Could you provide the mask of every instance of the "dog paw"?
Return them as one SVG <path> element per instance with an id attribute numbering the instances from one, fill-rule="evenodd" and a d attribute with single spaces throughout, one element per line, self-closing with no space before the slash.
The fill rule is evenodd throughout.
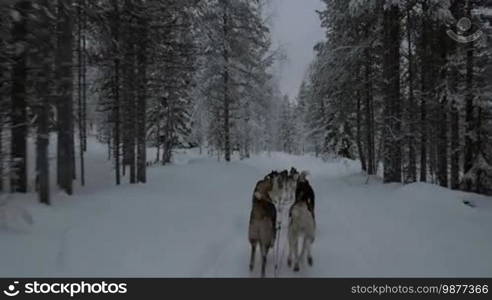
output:
<path id="1" fill-rule="evenodd" d="M 308 261 L 309 266 L 313 266 L 313 258 L 312 257 L 308 257 L 307 261 Z"/>

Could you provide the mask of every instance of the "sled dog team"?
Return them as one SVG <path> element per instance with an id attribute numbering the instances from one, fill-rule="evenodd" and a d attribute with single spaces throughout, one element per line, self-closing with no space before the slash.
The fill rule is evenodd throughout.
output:
<path id="1" fill-rule="evenodd" d="M 269 250 L 274 247 L 277 233 L 277 209 L 274 203 L 279 203 L 293 199 L 293 203 L 289 211 L 288 235 L 289 251 L 287 263 L 289 267 L 293 267 L 295 272 L 300 271 L 300 262 L 304 260 L 307 254 L 307 262 L 311 267 L 313 264 L 313 260 L 311 252 L 311 246 L 315 238 L 315 199 L 314 192 L 307 178 L 308 173 L 304 171 L 300 173 L 293 167 L 290 172 L 286 170 L 282 172 L 274 171 L 257 183 L 253 195 L 253 203 L 250 217 L 249 228 L 249 241 L 251 245 L 250 270 L 252 271 L 254 268 L 256 250 L 259 246 L 261 254 L 262 264 L 261 275 L 265 276 L 267 257 Z M 298 247 L 302 240 L 300 254 Z"/>

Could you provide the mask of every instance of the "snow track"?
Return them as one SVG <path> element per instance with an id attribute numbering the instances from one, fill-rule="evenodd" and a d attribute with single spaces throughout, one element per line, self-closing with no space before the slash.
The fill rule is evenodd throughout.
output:
<path id="1" fill-rule="evenodd" d="M 111 165 L 104 160 L 106 152 L 103 146 L 92 145 L 89 160 L 89 186 L 71 198 L 61 195 L 56 196 L 54 208 L 47 208 L 36 204 L 34 195 L 11 199 L 32 213 L 35 225 L 29 230 L 0 229 L 0 276 L 10 277 L 63 276 L 118 277 L 259 277 L 260 264 L 258 256 L 254 272 L 250 273 L 248 267 L 250 248 L 247 238 L 247 229 L 251 204 L 251 194 L 257 181 L 272 170 L 283 170 L 293 166 L 300 170 L 309 170 L 316 195 L 317 236 L 313 247 L 314 267 L 302 264 L 300 273 L 294 273 L 286 264 L 288 249 L 285 237 L 281 237 L 279 254 L 282 258 L 279 277 L 440 276 L 492 276 L 492 240 L 489 235 L 492 224 L 492 198 L 450 191 L 426 184 L 404 185 L 383 185 L 374 178 L 366 185 L 366 177 L 360 174 L 358 164 L 351 162 L 324 162 L 308 156 L 299 157 L 282 154 L 264 155 L 240 162 L 224 163 L 195 154 L 178 154 L 177 164 L 165 167 L 156 166 L 149 170 L 149 184 L 143 185 L 113 187 Z M 267 277 L 274 277 L 274 254 L 270 251 Z M 475 208 L 464 205 L 463 200 L 473 201 Z M 285 217 L 282 235 L 287 233 Z"/>

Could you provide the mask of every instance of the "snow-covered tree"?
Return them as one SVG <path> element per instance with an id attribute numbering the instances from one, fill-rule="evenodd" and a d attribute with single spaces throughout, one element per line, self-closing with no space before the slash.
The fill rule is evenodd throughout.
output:
<path id="1" fill-rule="evenodd" d="M 317 46 L 318 54 L 314 61 L 308 86 L 315 109 L 323 112 L 321 116 L 309 112 L 309 101 L 305 101 L 308 118 L 305 122 L 308 128 L 320 134 L 316 139 L 324 141 L 322 152 L 340 152 L 338 145 L 356 145 L 348 148 L 357 149 L 352 155 L 345 151 L 340 155 L 358 157 L 364 170 L 374 175 L 381 161 L 384 168 L 384 179 L 388 182 L 415 182 L 419 171 L 419 180 L 436 182 L 445 187 L 462 188 L 469 190 L 480 190 L 483 185 L 480 181 L 488 168 L 490 160 L 484 155 L 490 131 L 485 124 L 490 111 L 489 98 L 484 90 L 491 84 L 485 80 L 485 66 L 491 55 L 482 41 L 464 44 L 458 43 L 449 37 L 447 31 L 451 29 L 463 34 L 471 34 L 478 29 L 477 25 L 462 33 L 456 24 L 462 17 L 467 17 L 475 24 L 485 24 L 476 12 L 480 12 L 480 5 L 475 1 L 450 1 L 427 0 L 377 1 L 354 0 L 350 1 L 325 1 L 326 9 L 320 12 L 322 25 L 326 30 L 326 40 Z"/>
<path id="2" fill-rule="evenodd" d="M 201 90 L 204 97 L 209 119 L 208 130 L 209 145 L 215 148 L 218 152 L 223 153 L 225 161 L 230 161 L 234 150 L 238 150 L 247 157 L 259 136 L 254 136 L 254 132 L 261 133 L 264 129 L 264 118 L 267 110 L 270 92 L 270 76 L 267 71 L 271 63 L 269 31 L 265 24 L 262 8 L 262 1 L 227 0 L 208 0 L 202 22 L 205 28 L 204 55 L 204 69 L 201 75 Z"/>

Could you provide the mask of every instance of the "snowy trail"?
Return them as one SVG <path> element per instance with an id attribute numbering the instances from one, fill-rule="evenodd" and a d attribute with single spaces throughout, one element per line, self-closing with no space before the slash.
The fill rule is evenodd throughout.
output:
<path id="1" fill-rule="evenodd" d="M 54 208 L 41 207 L 31 199 L 18 200 L 34 214 L 35 224 L 32 229 L 20 231 L 0 229 L 0 276 L 16 276 L 163 277 L 259 277 L 259 260 L 253 273 L 248 270 L 249 248 L 247 237 L 247 227 L 251 203 L 251 194 L 256 181 L 274 169 L 296 168 L 310 171 L 317 198 L 317 237 L 313 250 L 315 264 L 312 268 L 302 265 L 300 273 L 293 273 L 286 265 L 287 252 L 283 256 L 280 277 L 441 276 L 492 276 L 492 239 L 489 234 L 492 223 L 492 198 L 450 191 L 429 185 L 417 184 L 409 186 L 383 185 L 374 178 L 368 185 L 355 163 L 332 162 L 328 164 L 311 157 L 297 157 L 278 153 L 256 157 L 242 162 L 224 163 L 197 155 L 180 154 L 176 165 L 150 168 L 149 183 L 145 185 L 113 187 L 108 185 L 112 180 L 111 168 L 104 159 L 104 148 L 97 148 L 88 163 L 92 165 L 89 177 L 89 187 L 73 198 L 58 196 Z M 464 198 L 478 204 L 476 209 L 463 205 Z M 267 273 L 271 277 L 274 272 L 272 253 Z"/>

